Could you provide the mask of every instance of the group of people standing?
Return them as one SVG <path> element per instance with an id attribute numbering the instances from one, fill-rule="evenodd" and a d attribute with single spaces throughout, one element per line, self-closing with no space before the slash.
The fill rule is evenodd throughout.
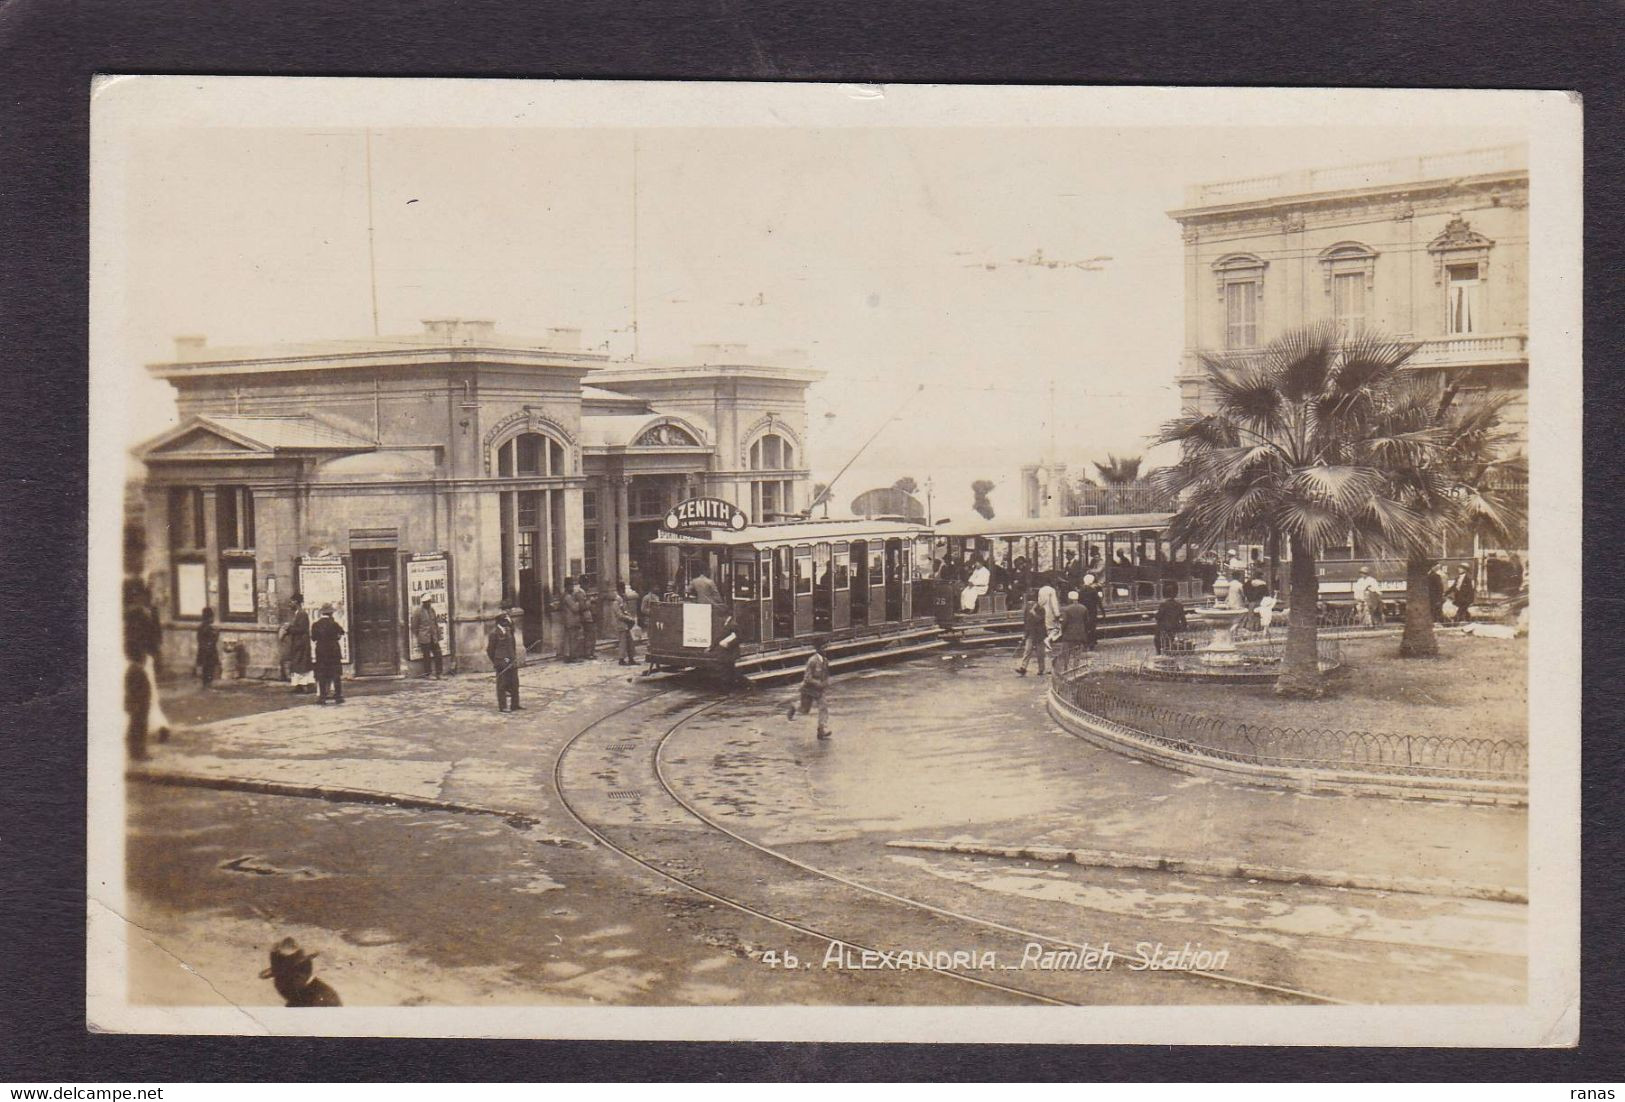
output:
<path id="1" fill-rule="evenodd" d="M 346 631 L 336 620 L 336 608 L 330 603 L 321 604 L 314 622 L 304 606 L 302 594 L 295 592 L 289 598 L 290 618 L 278 629 L 283 663 L 294 694 L 306 695 L 316 691 L 320 705 L 344 703 L 342 677 L 342 640 Z"/>
<path id="2" fill-rule="evenodd" d="M 1030 663 L 1036 659 L 1037 673 L 1042 676 L 1046 671 L 1046 658 L 1054 647 L 1056 668 L 1066 668 L 1076 660 L 1076 655 L 1097 647 L 1100 621 L 1104 613 L 1104 599 L 1094 574 L 1084 574 L 1077 589 L 1068 589 L 1063 603 L 1056 583 L 1065 579 L 1046 574 L 1037 578 L 1039 585 L 1026 591 L 1023 607 L 1023 639 L 1018 652 L 1017 674 L 1025 677 Z"/>

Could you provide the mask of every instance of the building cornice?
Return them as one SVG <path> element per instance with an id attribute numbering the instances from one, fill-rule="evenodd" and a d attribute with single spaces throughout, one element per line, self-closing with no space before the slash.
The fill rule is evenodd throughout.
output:
<path id="1" fill-rule="evenodd" d="M 1181 208 L 1166 212 L 1168 216 L 1183 226 L 1202 225 L 1229 220 L 1248 221 L 1277 219 L 1290 214 L 1304 215 L 1313 210 L 1337 207 L 1393 205 L 1399 207 L 1441 196 L 1477 190 L 1488 193 L 1501 189 L 1508 191 L 1528 191 L 1528 170 L 1514 170 L 1460 178 L 1413 181 L 1356 188 L 1266 196 L 1227 203 Z"/>
<path id="2" fill-rule="evenodd" d="M 371 349 L 350 353 L 324 353 L 304 355 L 275 355 L 159 362 L 146 364 L 147 371 L 157 378 L 171 380 L 225 376 L 246 376 L 287 373 L 338 372 L 368 368 L 449 367 L 545 369 L 585 376 L 607 360 L 603 354 L 569 353 L 545 350 L 484 347 L 441 347 L 417 349 Z"/>

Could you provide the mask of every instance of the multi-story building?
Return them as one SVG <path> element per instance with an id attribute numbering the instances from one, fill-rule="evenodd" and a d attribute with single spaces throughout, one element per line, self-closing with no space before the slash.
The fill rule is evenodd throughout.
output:
<path id="1" fill-rule="evenodd" d="M 1410 368 L 1450 374 L 1465 390 L 1511 395 L 1503 420 L 1527 447 L 1528 323 L 1528 172 L 1525 146 L 1505 146 L 1195 185 L 1188 190 L 1185 206 L 1170 213 L 1184 231 L 1185 346 L 1178 377 L 1184 407 L 1202 410 L 1208 401 L 1199 357 L 1255 350 L 1286 330 L 1319 322 L 1368 328 L 1420 343 Z"/>
<path id="2" fill-rule="evenodd" d="M 724 497 L 757 522 L 797 513 L 809 504 L 804 393 L 820 371 L 747 363 L 739 346 L 704 346 L 691 366 L 610 363 L 606 355 L 582 350 L 577 330 L 553 330 L 541 341 L 500 337 L 491 322 L 427 320 L 420 335 L 259 349 L 211 349 L 201 337 L 179 338 L 176 360 L 148 367 L 175 388 L 181 423 L 135 451 L 145 467 L 143 508 L 149 575 L 164 622 L 166 656 L 185 664 L 202 608 L 213 607 L 230 642 L 243 645 L 251 672 L 277 670 L 277 629 L 292 591 L 303 590 L 308 604 L 335 603 L 348 627 L 348 660 L 356 674 L 399 674 L 420 656 L 406 629 L 411 607 L 426 593 L 449 618 L 451 650 L 459 667 L 480 668 L 485 626 L 501 606 L 521 607 L 523 637 L 532 644 L 552 636 L 560 587 L 581 574 L 604 593 L 625 579 L 641 591 L 676 579 L 675 550 L 650 546 L 670 505 L 692 496 Z"/>

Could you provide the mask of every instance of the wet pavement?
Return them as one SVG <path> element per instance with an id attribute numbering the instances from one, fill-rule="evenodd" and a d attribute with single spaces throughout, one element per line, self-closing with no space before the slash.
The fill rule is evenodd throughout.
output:
<path id="1" fill-rule="evenodd" d="M 722 695 L 702 683 L 641 678 L 612 662 L 530 666 L 522 675 L 525 712 L 498 715 L 490 677 L 408 683 L 334 707 L 288 708 L 183 728 L 139 772 L 168 781 L 265 789 L 263 793 L 131 784 L 130 915 L 144 930 L 133 975 L 145 1001 L 275 1004 L 269 982 L 256 979 L 268 945 L 288 933 L 324 950 L 323 972 L 350 1004 L 621 1003 L 1002 1003 L 1009 998 L 924 971 L 872 975 L 825 969 L 793 974 L 762 964 L 770 947 L 818 951 L 817 941 L 720 905 L 668 878 L 672 872 L 727 896 L 747 842 L 841 880 L 1067 943 L 1196 943 L 1233 952 L 1231 996 L 1198 983 L 1087 984 L 1077 1002 L 1243 1002 L 1246 983 L 1354 1001 L 1497 1002 L 1522 998 L 1526 907 L 1446 896 L 1348 890 L 895 849 L 886 843 L 913 840 L 1061 846 L 1169 856 L 1232 856 L 1252 863 L 1446 880 L 1523 890 L 1527 834 L 1522 810 L 1364 797 L 1308 796 L 1197 779 L 1132 761 L 1068 736 L 1047 717 L 1041 680 L 1016 678 L 1004 654 L 968 657 L 942 655 L 837 678 L 831 690 L 833 740 L 817 742 L 808 719 L 784 720 L 785 689 Z M 643 829 L 636 792 L 669 782 L 673 819 L 656 823 L 669 867 L 645 868 L 600 843 L 560 801 L 552 769 L 566 743 L 580 736 L 579 750 L 606 756 L 565 781 L 588 821 Z M 647 762 L 659 744 L 661 778 L 645 772 L 636 789 L 615 778 L 613 757 Z M 766 910 L 820 895 L 786 889 L 752 896 Z M 423 802 L 412 810 L 343 802 L 368 795 Z M 814 910 L 822 933 L 841 916 L 827 904 Z M 432 806 L 482 808 L 499 814 L 452 814 Z M 330 803 L 264 793 L 290 791 L 326 796 Z M 776 879 L 754 864 L 751 881 Z"/>

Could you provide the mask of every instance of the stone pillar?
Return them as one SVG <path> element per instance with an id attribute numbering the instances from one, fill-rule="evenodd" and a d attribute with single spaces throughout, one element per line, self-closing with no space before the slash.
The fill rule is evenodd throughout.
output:
<path id="1" fill-rule="evenodd" d="M 485 631 L 502 606 L 504 581 L 502 577 L 500 497 L 497 491 L 465 490 L 450 494 L 451 568 L 452 621 L 448 633 L 455 647 L 453 665 L 459 671 L 483 671 L 487 665 L 484 655 Z"/>
<path id="2" fill-rule="evenodd" d="M 615 506 L 615 565 L 612 573 L 617 586 L 630 577 L 629 491 L 630 479 L 624 476 L 611 479 Z"/>

